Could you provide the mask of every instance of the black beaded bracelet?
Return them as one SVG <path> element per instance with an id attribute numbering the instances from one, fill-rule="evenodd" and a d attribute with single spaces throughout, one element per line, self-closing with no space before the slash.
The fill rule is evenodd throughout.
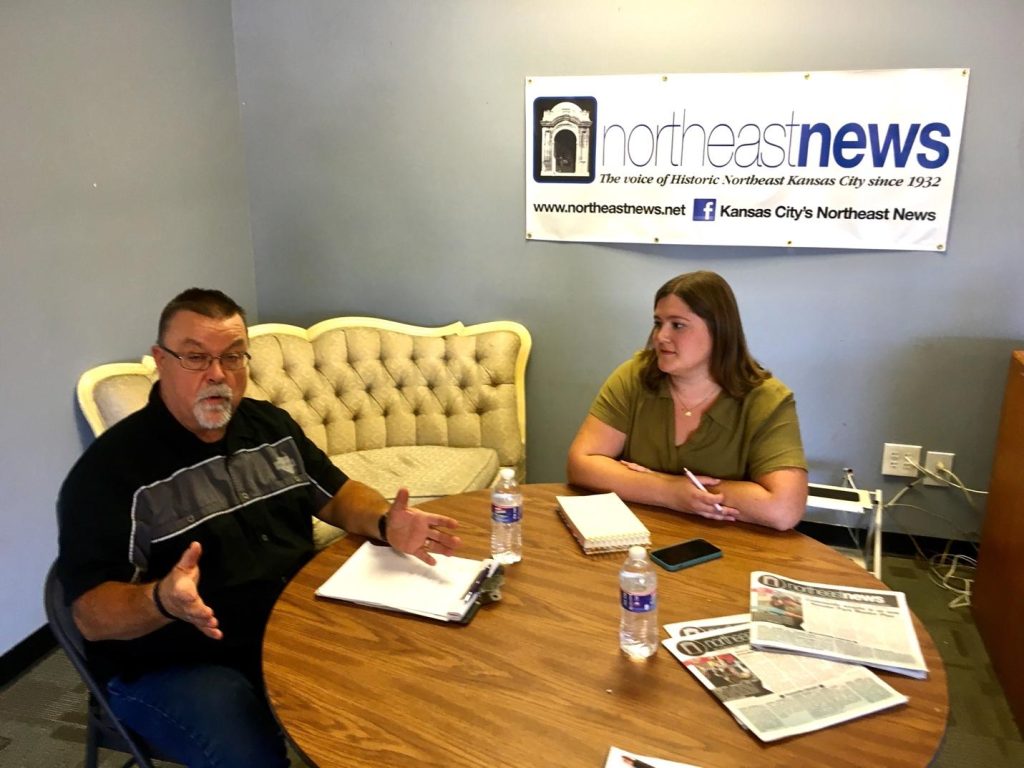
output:
<path id="1" fill-rule="evenodd" d="M 154 603 L 158 611 L 166 618 L 177 621 L 178 617 L 170 613 L 163 604 L 159 592 L 159 587 L 162 580 L 158 580 L 154 585 L 153 598 Z"/>
<path id="2" fill-rule="evenodd" d="M 383 543 L 388 543 L 387 534 L 387 529 L 388 513 L 385 513 L 378 518 L 378 528 L 379 538 Z"/>

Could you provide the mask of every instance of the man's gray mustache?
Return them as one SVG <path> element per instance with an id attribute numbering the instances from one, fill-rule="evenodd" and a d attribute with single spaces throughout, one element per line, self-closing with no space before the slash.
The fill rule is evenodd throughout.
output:
<path id="1" fill-rule="evenodd" d="M 201 390 L 196 397 L 197 404 L 205 398 L 214 397 L 221 397 L 226 398 L 230 401 L 233 394 L 231 387 L 227 385 L 211 385 Z"/>

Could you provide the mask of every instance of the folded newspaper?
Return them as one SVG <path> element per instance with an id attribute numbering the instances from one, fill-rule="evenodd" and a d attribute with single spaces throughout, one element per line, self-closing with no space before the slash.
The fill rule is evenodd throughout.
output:
<path id="1" fill-rule="evenodd" d="M 751 573 L 750 592 L 750 642 L 753 647 L 809 655 L 832 660 L 862 664 L 920 679 L 927 677 L 927 670 L 904 593 L 798 581 L 772 573 L 756 571 Z"/>
<path id="2" fill-rule="evenodd" d="M 664 646 L 707 688 L 716 696 L 739 723 L 763 741 L 768 742 L 818 730 L 906 703 L 908 699 L 864 667 L 791 654 L 761 651 L 751 648 L 749 624 L 726 626 L 731 617 L 703 620 L 717 628 L 694 634 L 698 621 L 665 626 L 678 635 L 662 641 Z"/>

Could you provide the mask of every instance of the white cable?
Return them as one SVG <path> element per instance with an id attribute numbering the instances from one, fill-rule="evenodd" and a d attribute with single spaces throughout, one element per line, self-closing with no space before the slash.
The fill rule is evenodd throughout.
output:
<path id="1" fill-rule="evenodd" d="M 981 495 L 988 495 L 990 492 L 968 488 L 967 488 L 960 478 L 951 470 L 943 466 L 939 468 L 940 472 L 947 474 L 953 478 L 953 484 L 958 487 L 966 493 L 971 493 Z M 946 480 L 947 484 L 950 481 Z"/>
<path id="2" fill-rule="evenodd" d="M 938 467 L 938 473 L 932 471 L 919 464 L 911 459 L 904 457 L 905 462 L 934 479 L 944 484 L 944 485 L 957 487 L 966 493 L 972 493 L 986 496 L 990 492 L 967 488 L 960 478 L 951 470 L 940 463 Z M 939 473 L 949 475 L 953 480 L 943 476 Z"/>
<path id="3" fill-rule="evenodd" d="M 968 568 L 975 569 L 978 561 L 966 556 L 944 554 L 939 556 L 933 556 L 928 563 L 933 566 L 931 576 L 934 583 L 946 590 L 953 592 L 957 595 L 947 604 L 949 608 L 966 607 L 971 605 L 971 593 L 974 579 L 956 575 L 957 567 L 964 562 Z M 948 565 L 948 570 L 943 574 L 938 570 L 939 567 Z"/>
<path id="4" fill-rule="evenodd" d="M 909 483 L 894 496 L 890 501 L 886 503 L 883 509 L 888 508 L 896 504 L 897 501 L 906 493 L 914 487 L 923 482 L 924 478 L 920 477 Z"/>
<path id="5" fill-rule="evenodd" d="M 940 482 L 944 485 L 952 485 L 951 481 L 924 467 L 908 457 L 904 457 L 904 461 L 919 471 L 922 472 L 933 479 Z"/>
<path id="6" fill-rule="evenodd" d="M 891 502 L 885 507 L 902 507 L 915 509 L 926 514 L 934 517 L 946 523 L 951 531 L 973 547 L 976 553 L 978 550 L 978 546 L 976 542 L 972 541 L 969 534 L 963 530 L 951 519 L 921 506 L 905 503 L 892 504 Z M 913 536 L 901 525 L 901 530 L 909 536 Z M 925 557 L 923 553 L 919 549 L 920 554 Z"/>
<path id="7" fill-rule="evenodd" d="M 960 489 L 963 493 L 965 499 L 970 507 L 977 512 L 977 508 L 969 493 L 976 493 L 983 494 L 988 492 L 976 491 L 972 489 L 967 489 L 958 476 L 944 466 L 940 463 L 938 467 L 939 472 L 943 472 L 954 478 L 955 482 L 927 469 L 911 459 L 905 457 L 905 461 L 918 470 L 946 486 L 951 486 Z"/>
<path id="8" fill-rule="evenodd" d="M 862 546 L 856 535 L 855 530 L 852 526 L 846 526 L 846 530 L 847 530 L 851 538 L 853 544 L 859 551 L 862 547 Z"/>
<path id="9" fill-rule="evenodd" d="M 963 562 L 969 563 L 969 567 L 976 567 L 976 560 L 963 555 L 952 555 L 952 563 L 947 560 L 950 556 L 944 553 L 939 553 L 930 557 L 925 555 L 914 535 L 907 530 L 897 518 L 890 517 L 896 524 L 910 539 L 921 560 L 928 569 L 929 579 L 943 590 L 955 592 L 956 596 L 947 603 L 947 607 L 953 609 L 970 605 L 971 591 L 974 579 L 955 575 L 956 566 Z M 927 513 L 928 511 L 915 505 L 900 504 L 895 506 L 915 508 Z M 949 570 L 944 574 L 938 569 L 944 565 L 950 565 Z M 961 580 L 962 584 L 958 585 L 949 582 L 955 579 Z"/>
<path id="10" fill-rule="evenodd" d="M 969 505 L 977 512 L 977 508 L 969 493 L 973 493 L 987 495 L 987 492 L 967 488 L 958 476 L 950 470 L 944 467 L 940 467 L 940 471 L 944 472 L 950 475 L 955 481 L 953 484 L 962 491 L 965 498 Z"/>
<path id="11" fill-rule="evenodd" d="M 848 485 L 851 489 L 858 490 L 854 478 L 854 470 L 849 467 L 843 467 L 844 476 L 843 481 L 843 485 Z M 846 524 L 845 528 L 848 532 L 855 547 L 859 551 L 863 552 L 864 547 L 857 537 L 857 531 L 862 530 Z M 866 544 L 867 537 L 864 539 Z"/>

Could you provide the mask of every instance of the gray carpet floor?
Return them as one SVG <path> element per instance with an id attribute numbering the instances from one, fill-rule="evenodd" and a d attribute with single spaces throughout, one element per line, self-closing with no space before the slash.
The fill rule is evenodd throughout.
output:
<path id="1" fill-rule="evenodd" d="M 953 595 L 932 582 L 925 562 L 908 558 L 885 556 L 883 579 L 892 589 L 906 592 L 911 607 L 926 625 L 946 664 L 950 689 L 950 716 L 945 741 L 933 765 L 943 768 L 1018 768 L 1024 765 L 1024 742 L 1009 709 L 967 607 L 949 608 Z M 76 768 L 83 765 L 86 692 L 63 653 L 55 650 L 0 691 L 0 768 Z M 125 760 L 121 754 L 102 752 L 101 768 L 121 766 Z M 304 765 L 293 756 L 295 766 Z"/>

